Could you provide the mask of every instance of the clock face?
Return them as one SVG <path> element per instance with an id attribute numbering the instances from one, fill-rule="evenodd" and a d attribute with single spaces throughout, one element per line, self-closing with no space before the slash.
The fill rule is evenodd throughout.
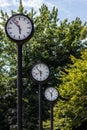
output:
<path id="1" fill-rule="evenodd" d="M 38 63 L 40 64 L 37 64 L 33 67 L 32 72 L 32 77 L 36 80 L 42 82 L 40 81 L 45 81 L 49 76 L 49 70 L 48 66 L 42 63 Z"/>
<path id="2" fill-rule="evenodd" d="M 8 19 L 6 24 L 5 29 L 7 36 L 11 39 L 15 41 L 20 41 L 25 40 L 31 37 L 33 32 L 33 24 L 31 20 L 31 19 L 26 16 L 22 14 L 17 14 L 15 15 L 14 15 Z"/>
<path id="3" fill-rule="evenodd" d="M 48 101 L 55 101 L 58 97 L 58 93 L 57 89 L 56 89 L 52 87 L 48 87 L 45 91 L 45 96 Z"/>

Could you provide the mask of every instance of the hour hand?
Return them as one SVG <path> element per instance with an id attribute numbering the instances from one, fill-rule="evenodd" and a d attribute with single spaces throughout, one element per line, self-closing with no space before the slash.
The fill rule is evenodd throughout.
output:
<path id="1" fill-rule="evenodd" d="M 18 29 L 19 27 L 19 34 L 21 34 L 21 27 L 19 25 Z"/>

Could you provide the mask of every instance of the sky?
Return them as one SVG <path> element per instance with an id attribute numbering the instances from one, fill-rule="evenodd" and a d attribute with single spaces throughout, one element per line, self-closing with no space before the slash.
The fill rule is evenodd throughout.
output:
<path id="1" fill-rule="evenodd" d="M 58 18 L 63 21 L 64 19 L 68 18 L 68 22 L 69 21 L 75 20 L 76 17 L 79 17 L 82 21 L 83 23 L 87 21 L 87 0 L 22 0 L 23 5 L 25 10 L 30 10 L 32 7 L 37 13 L 39 10 L 39 9 L 43 3 L 47 5 L 49 9 L 49 10 L 53 10 L 51 9 L 55 6 L 57 9 L 58 7 Z M 9 13 L 12 11 L 10 10 L 17 10 L 19 6 L 19 1 L 21 0 L 0 0 L 0 10 L 2 10 Z"/>

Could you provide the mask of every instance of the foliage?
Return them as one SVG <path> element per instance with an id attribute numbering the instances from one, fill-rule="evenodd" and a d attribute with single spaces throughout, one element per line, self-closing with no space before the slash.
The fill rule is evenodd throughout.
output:
<path id="1" fill-rule="evenodd" d="M 81 44 L 81 36 L 84 34 L 84 38 L 86 37 L 86 33 L 83 33 L 85 31 L 82 31 L 86 25 L 83 25 L 80 19 L 78 18 L 71 22 L 68 22 L 68 18 L 64 20 L 59 23 L 58 14 L 58 10 L 54 6 L 51 12 L 45 4 L 43 4 L 39 10 L 39 15 L 36 15 L 36 13 L 33 9 L 29 12 L 25 11 L 22 4 L 22 1 L 20 1 L 20 5 L 18 10 L 17 12 L 11 11 L 11 15 L 15 14 L 16 13 L 23 13 L 27 15 L 33 20 L 34 24 L 34 34 L 31 40 L 30 40 L 25 44 L 23 46 L 23 78 L 23 130 L 38 130 L 38 84 L 32 80 L 31 75 L 31 70 L 34 64 L 38 62 L 43 62 L 47 64 L 49 66 L 50 70 L 50 75 L 49 80 L 42 85 L 42 89 L 44 93 L 44 90 L 47 86 L 53 86 L 53 87 L 57 86 L 61 81 L 57 78 L 60 74 L 60 70 L 64 70 L 68 63 L 71 63 L 70 56 L 71 54 L 78 58 L 80 57 L 80 51 L 85 49 L 86 46 L 83 46 L 83 44 Z M 15 130 L 16 128 L 16 114 L 17 92 L 17 48 L 16 44 L 11 41 L 7 37 L 4 31 L 5 24 L 9 16 L 8 14 L 1 11 L 1 17 L 2 21 L 0 24 L 2 28 L 0 28 L 0 69 L 1 67 L 0 74 L 0 124 L 1 130 L 4 129 L 8 130 L 6 129 Z M 47 104 L 44 99 L 44 94 L 42 96 L 43 100 L 42 105 L 43 103 L 43 120 L 46 120 L 48 117 L 48 106 L 50 105 L 44 105 Z M 61 100 L 61 104 L 63 104 L 62 102 Z M 67 106 L 66 104 L 65 102 L 65 106 Z"/>
<path id="2" fill-rule="evenodd" d="M 59 100 L 58 101 L 54 108 L 54 130 L 72 130 L 74 127 L 74 129 L 78 127 L 79 127 L 80 130 L 80 126 L 85 122 L 87 122 L 87 101 L 86 103 L 87 97 L 87 90 L 86 92 L 87 86 L 87 49 L 80 54 L 82 55 L 80 59 L 74 58 L 76 57 L 72 56 L 71 57 L 72 64 L 69 64 L 65 71 L 61 72 L 61 78 L 60 78 L 62 83 L 61 84 L 58 88 L 59 92 L 63 98 L 64 96 L 66 100 L 67 101 Z"/>

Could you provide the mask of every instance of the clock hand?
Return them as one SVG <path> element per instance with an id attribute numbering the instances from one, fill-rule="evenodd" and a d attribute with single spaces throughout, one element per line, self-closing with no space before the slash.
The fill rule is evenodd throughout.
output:
<path id="1" fill-rule="evenodd" d="M 40 72 L 40 71 L 36 65 L 37 70 Z"/>
<path id="2" fill-rule="evenodd" d="M 39 67 L 36 67 L 40 74 L 41 75 L 42 75 L 42 71 L 37 68 Z"/>
<path id="3" fill-rule="evenodd" d="M 51 100 L 52 98 L 52 92 L 50 92 L 51 96 Z"/>
<path id="4" fill-rule="evenodd" d="M 52 98 L 53 93 L 52 95 L 52 93 L 53 91 L 48 90 L 51 96 L 51 100 Z"/>
<path id="5" fill-rule="evenodd" d="M 39 68 L 38 70 L 38 67 L 36 67 L 40 74 L 40 77 L 42 77 L 42 72 Z"/>
<path id="6" fill-rule="evenodd" d="M 52 88 L 48 91 L 51 93 L 53 93 L 54 89 L 53 91 Z"/>
<path id="7" fill-rule="evenodd" d="M 16 21 L 12 20 L 14 24 L 18 27 L 19 31 L 19 34 L 21 34 L 21 28 L 19 24 L 18 25 L 18 21 Z"/>
<path id="8" fill-rule="evenodd" d="M 18 26 L 19 30 L 19 34 L 21 34 L 21 30 L 22 30 L 19 24 Z"/>
<path id="9" fill-rule="evenodd" d="M 42 71 L 40 71 L 40 77 L 42 77 Z"/>
<path id="10" fill-rule="evenodd" d="M 16 21 L 12 20 L 14 24 L 18 27 L 18 21 Z"/>

